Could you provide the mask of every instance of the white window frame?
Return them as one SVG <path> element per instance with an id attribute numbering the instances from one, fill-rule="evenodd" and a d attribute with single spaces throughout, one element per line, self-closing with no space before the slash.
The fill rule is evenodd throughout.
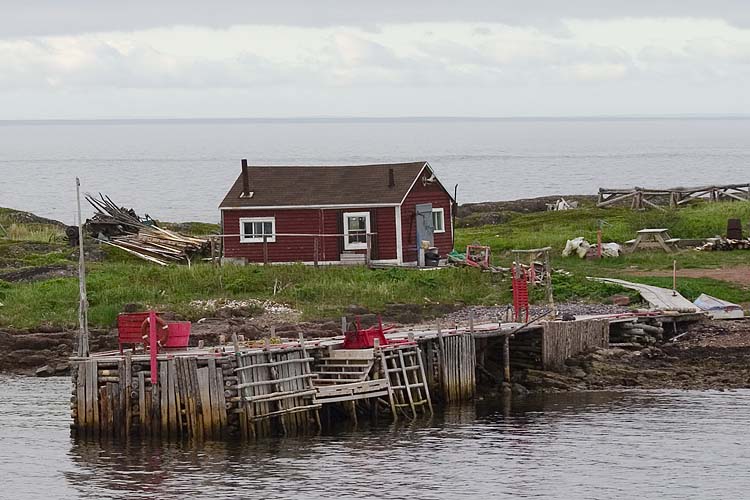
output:
<path id="1" fill-rule="evenodd" d="M 367 242 L 361 242 L 349 243 L 349 231 L 348 218 L 353 217 L 365 217 L 365 224 L 366 234 L 370 234 L 371 230 L 370 221 L 370 212 L 344 212 L 343 215 L 344 243 L 344 250 L 356 250 L 367 249 Z"/>
<path id="2" fill-rule="evenodd" d="M 247 237 L 244 230 L 246 223 L 271 223 L 271 228 L 272 234 L 266 238 L 267 243 L 272 243 L 276 241 L 276 232 L 275 217 L 248 217 L 239 219 L 240 235 L 240 243 L 263 243 L 263 237 Z"/>
<path id="3" fill-rule="evenodd" d="M 433 223 L 434 225 L 435 218 L 435 214 L 439 212 L 439 219 L 441 222 L 442 229 L 438 230 L 436 226 L 433 232 L 436 233 L 445 233 L 445 213 L 444 208 L 434 208 L 432 209 L 433 219 Z"/>

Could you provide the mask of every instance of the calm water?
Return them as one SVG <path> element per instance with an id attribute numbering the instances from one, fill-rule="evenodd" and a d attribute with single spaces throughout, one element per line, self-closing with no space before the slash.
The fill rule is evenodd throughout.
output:
<path id="1" fill-rule="evenodd" d="M 428 160 L 446 186 L 459 185 L 459 202 L 491 201 L 555 194 L 594 194 L 598 187 L 626 187 L 636 185 L 664 187 L 710 183 L 748 182 L 747 168 L 750 163 L 750 119 L 625 120 L 435 120 L 223 122 L 167 122 L 43 124 L 0 123 L 0 206 L 19 208 L 71 223 L 74 219 L 74 176 L 80 176 L 86 191 L 107 193 L 120 203 L 163 219 L 218 221 L 217 206 L 239 172 L 242 156 L 257 164 L 341 164 Z"/>
<path id="2" fill-rule="evenodd" d="M 750 392 L 601 392 L 556 395 L 511 402 L 493 401 L 452 408 L 434 419 L 411 425 L 384 425 L 300 439 L 270 439 L 246 446 L 212 443 L 195 448 L 181 445 L 117 445 L 74 441 L 69 435 L 68 399 L 69 383 L 67 379 L 0 378 L 0 498 L 118 498 L 126 499 L 149 498 L 431 498 L 680 499 L 747 499 L 750 488 L 750 440 L 747 432 Z"/>

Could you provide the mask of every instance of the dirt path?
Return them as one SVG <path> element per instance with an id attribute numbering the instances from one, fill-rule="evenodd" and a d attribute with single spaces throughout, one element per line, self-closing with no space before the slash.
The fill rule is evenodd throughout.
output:
<path id="1" fill-rule="evenodd" d="M 722 268 L 698 268 L 682 269 L 678 270 L 678 277 L 697 278 L 710 278 L 738 284 L 743 286 L 750 287 L 750 265 L 736 266 Z M 630 270 L 627 274 L 642 276 L 667 277 L 672 276 L 671 271 L 640 271 L 630 272 Z"/>

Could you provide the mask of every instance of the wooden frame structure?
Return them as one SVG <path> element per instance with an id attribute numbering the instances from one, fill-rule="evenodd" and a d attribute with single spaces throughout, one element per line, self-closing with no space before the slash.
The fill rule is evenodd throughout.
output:
<path id="1" fill-rule="evenodd" d="M 597 207 L 601 208 L 624 203 L 629 201 L 631 209 L 638 210 L 644 210 L 648 207 L 663 210 L 667 208 L 677 208 L 696 200 L 702 200 L 710 202 L 727 201 L 750 201 L 750 183 L 738 184 L 716 185 L 693 187 L 680 187 L 664 189 L 652 189 L 640 187 L 625 189 L 617 189 L 599 188 L 598 194 Z"/>

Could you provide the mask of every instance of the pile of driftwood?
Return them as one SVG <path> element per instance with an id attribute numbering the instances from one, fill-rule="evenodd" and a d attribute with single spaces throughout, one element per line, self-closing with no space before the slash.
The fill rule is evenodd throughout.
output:
<path id="1" fill-rule="evenodd" d="M 697 250 L 704 251 L 726 251 L 737 250 L 750 249 L 750 239 L 733 239 L 717 237 L 715 238 L 708 238 L 704 244 L 696 248 Z"/>
<path id="2" fill-rule="evenodd" d="M 118 206 L 107 196 L 99 194 L 99 199 L 87 194 L 86 199 L 96 210 L 95 215 L 86 221 L 85 227 L 89 234 L 103 243 L 120 249 L 139 258 L 164 266 L 174 263 L 190 263 L 193 257 L 207 255 L 211 244 L 208 239 L 188 236 L 159 227 L 147 214 L 145 218 L 139 217 L 134 210 Z"/>

